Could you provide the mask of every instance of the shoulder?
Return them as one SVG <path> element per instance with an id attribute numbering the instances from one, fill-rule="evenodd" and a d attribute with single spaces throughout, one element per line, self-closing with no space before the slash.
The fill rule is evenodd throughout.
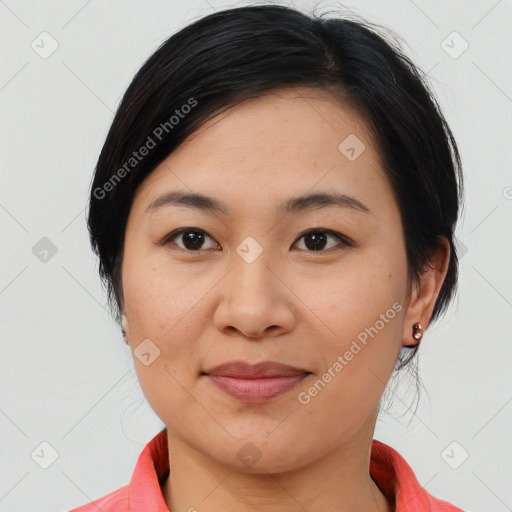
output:
<path id="1" fill-rule="evenodd" d="M 128 486 L 124 486 L 104 496 L 69 511 L 70 512 L 98 512 L 99 509 L 103 512 L 129 512 L 129 507 Z"/>
<path id="2" fill-rule="evenodd" d="M 397 511 L 408 512 L 464 512 L 463 510 L 448 502 L 432 495 L 419 483 L 410 465 L 400 453 L 388 445 L 374 439 L 372 445 L 370 471 L 372 477 L 389 499 L 395 502 Z"/>
<path id="3" fill-rule="evenodd" d="M 165 429 L 156 435 L 149 441 L 140 454 L 131 478 L 128 484 L 102 497 L 68 511 L 69 512 L 123 512 L 168 511 L 162 494 L 161 485 L 167 477 L 170 471 L 167 443 L 167 434 Z"/>

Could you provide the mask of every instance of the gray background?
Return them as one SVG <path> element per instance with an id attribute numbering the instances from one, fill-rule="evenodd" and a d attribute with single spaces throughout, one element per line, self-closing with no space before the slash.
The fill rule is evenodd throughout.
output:
<path id="1" fill-rule="evenodd" d="M 132 358 L 107 310 L 94 256 L 89 246 L 85 223 L 85 208 L 93 170 L 114 112 L 135 71 L 166 37 L 191 21 L 219 9 L 249 2 L 108 0 L 26 1 L 0 1 L 1 38 L 0 89 L 0 170 L 0 225 L 2 240 L 0 286 L 1 342 L 0 373 L 1 511 L 64 511 L 104 495 L 128 483 L 140 451 L 163 425 L 147 405 L 134 375 Z M 406 52 L 429 76 L 440 103 L 460 145 L 466 178 L 466 207 L 456 232 L 462 252 L 459 292 L 447 315 L 425 333 L 419 353 L 422 401 L 414 415 L 412 381 L 404 377 L 399 386 L 391 391 L 394 407 L 379 419 L 375 437 L 397 449 L 411 465 L 420 483 L 431 493 L 470 511 L 512 511 L 512 443 L 510 439 L 512 412 L 511 342 L 512 274 L 510 270 L 512 199 L 511 145 L 512 79 L 510 67 L 512 8 L 511 0 L 454 1 L 368 0 L 343 2 L 353 12 L 395 31 L 407 42 Z M 58 252 L 44 256 L 40 247 L 48 245 L 47 236 Z M 320 1 L 321 10 L 340 4 Z M 59 456 L 46 470 L 41 467 L 52 462 L 53 449 Z M 294 2 L 297 7 L 313 5 L 308 2 Z"/>

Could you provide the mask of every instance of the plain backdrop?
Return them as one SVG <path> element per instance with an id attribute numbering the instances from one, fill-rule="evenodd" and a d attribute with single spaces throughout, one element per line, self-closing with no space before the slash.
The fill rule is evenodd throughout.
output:
<path id="1" fill-rule="evenodd" d="M 128 483 L 142 447 L 164 426 L 147 404 L 136 379 L 130 353 L 108 311 L 97 271 L 97 262 L 89 246 L 85 221 L 86 205 L 94 167 L 120 98 L 143 61 L 171 34 L 201 16 L 222 8 L 250 4 L 246 2 L 154 0 L 62 1 L 0 0 L 0 98 L 1 184 L 0 188 L 1 266 L 0 280 L 1 344 L 0 369 L 0 512 L 62 512 L 100 497 Z M 428 76 L 461 149 L 466 181 L 466 206 L 456 232 L 461 255 L 459 292 L 446 316 L 426 331 L 419 354 L 419 374 L 423 385 L 419 407 L 414 412 L 414 382 L 404 377 L 392 392 L 394 407 L 380 417 L 374 437 L 396 448 L 413 468 L 420 483 L 432 494 L 469 511 L 512 511 L 512 384 L 511 359 L 512 273 L 510 267 L 512 243 L 512 144 L 511 1 L 363 0 L 342 3 L 317 2 L 320 10 L 341 7 L 395 31 L 406 43 L 405 51 Z M 310 10 L 312 3 L 296 1 L 293 5 Z"/>

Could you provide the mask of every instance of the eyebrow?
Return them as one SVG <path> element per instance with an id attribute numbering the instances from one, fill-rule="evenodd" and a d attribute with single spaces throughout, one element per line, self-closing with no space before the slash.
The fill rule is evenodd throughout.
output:
<path id="1" fill-rule="evenodd" d="M 278 212 L 285 214 L 324 208 L 331 206 L 372 214 L 371 210 L 357 198 L 336 192 L 318 192 L 290 198 L 278 207 Z M 164 207 L 176 205 L 189 207 L 216 214 L 218 213 L 227 216 L 230 214 L 230 209 L 226 204 L 212 197 L 197 193 L 193 193 L 178 191 L 170 191 L 153 200 L 146 209 L 146 213 L 150 214 Z"/>

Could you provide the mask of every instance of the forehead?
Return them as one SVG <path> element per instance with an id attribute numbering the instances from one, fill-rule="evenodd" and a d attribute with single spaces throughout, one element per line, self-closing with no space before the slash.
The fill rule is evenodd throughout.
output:
<path id="1" fill-rule="evenodd" d="M 338 156 L 339 146 L 349 135 L 357 136 L 364 144 L 373 158 L 377 157 L 370 128 L 357 111 L 339 98 L 335 98 L 326 91 L 320 89 L 300 88 L 273 91 L 259 97 L 246 100 L 204 123 L 196 132 L 189 136 L 174 153 L 186 151 L 187 146 L 214 143 L 221 148 L 256 148 L 264 155 L 268 154 L 266 149 L 270 148 L 274 157 L 280 156 L 274 150 L 290 148 L 301 153 L 314 152 L 314 157 L 318 158 L 318 150 L 324 150 L 329 146 L 335 151 L 331 154 Z"/>
<path id="2" fill-rule="evenodd" d="M 374 195 L 364 202 L 376 202 L 380 188 L 384 194 L 391 192 L 369 127 L 355 110 L 322 90 L 296 88 L 276 91 L 257 98 L 247 100 L 206 122 L 169 155 L 144 181 L 137 192 L 136 199 L 146 205 L 158 195 L 170 189 L 186 189 L 216 197 L 229 203 L 251 201 L 272 208 L 269 202 L 271 194 L 279 203 L 291 196 L 297 196 L 320 189 L 328 189 L 352 195 Z"/>

